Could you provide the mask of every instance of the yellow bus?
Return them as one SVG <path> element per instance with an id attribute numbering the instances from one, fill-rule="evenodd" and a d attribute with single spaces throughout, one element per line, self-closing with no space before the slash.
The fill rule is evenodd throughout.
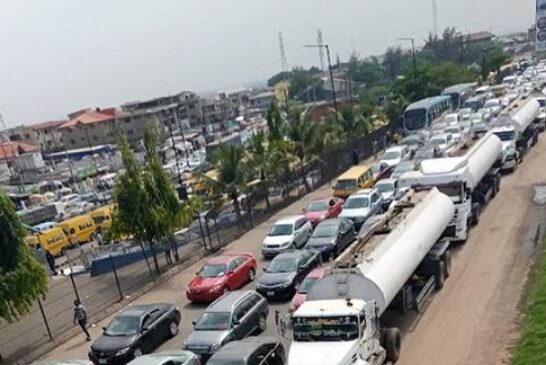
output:
<path id="1" fill-rule="evenodd" d="M 73 236 L 75 236 L 78 242 L 81 243 L 88 242 L 93 240 L 96 232 L 96 226 L 93 220 L 90 215 L 86 214 L 70 218 L 57 224 L 58 227 L 62 228 L 69 239 Z"/>
<path id="2" fill-rule="evenodd" d="M 357 166 L 353 166 L 339 177 L 333 189 L 333 195 L 342 198 L 347 198 L 347 197 L 360 189 L 371 188 L 374 184 L 374 180 L 372 171 L 370 167 L 365 165 L 359 165 Z"/>
<path id="3" fill-rule="evenodd" d="M 24 241 L 30 246 L 37 246 L 38 244 L 45 250 L 50 252 L 53 256 L 57 256 L 61 254 L 64 248 L 70 246 L 70 242 L 62 229 L 58 227 L 54 227 L 49 229 L 42 232 L 27 236 Z"/>
<path id="4" fill-rule="evenodd" d="M 96 227 L 100 230 L 104 232 L 110 229 L 112 225 L 112 207 L 109 205 L 96 209 L 89 213 Z"/>

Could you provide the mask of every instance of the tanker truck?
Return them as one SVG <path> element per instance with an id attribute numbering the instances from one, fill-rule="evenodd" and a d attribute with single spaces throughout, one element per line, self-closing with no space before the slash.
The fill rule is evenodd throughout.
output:
<path id="1" fill-rule="evenodd" d="M 499 164 L 502 171 L 513 171 L 525 154 L 538 140 L 538 132 L 534 122 L 539 115 L 540 110 L 540 106 L 536 98 L 531 98 L 526 101 L 519 99 L 511 109 L 513 113 L 508 112 L 500 114 L 492 124 L 491 131 L 499 137 L 502 142 L 502 158 Z"/>
<path id="2" fill-rule="evenodd" d="M 382 325 L 382 316 L 388 308 L 399 308 L 403 314 L 411 310 L 420 312 L 435 290 L 442 287 L 450 269 L 449 241 L 438 241 L 452 218 L 455 210 L 454 205 L 448 197 L 436 189 L 413 194 L 408 204 L 398 207 L 396 211 L 377 216 L 365 224 L 359 233 L 357 241 L 342 255 L 337 258 L 330 272 L 312 286 L 307 299 L 292 315 L 279 317 L 278 322 L 281 335 L 288 337 L 288 330 L 293 330 L 287 365 L 328 365 L 363 364 L 376 365 L 397 361 L 400 355 L 401 341 L 400 329 L 393 327 L 387 328 Z"/>
<path id="3" fill-rule="evenodd" d="M 460 151 L 464 155 L 422 161 L 419 170 L 404 173 L 399 180 L 399 187 L 410 187 L 417 190 L 424 190 L 436 187 L 442 192 L 451 198 L 455 205 L 456 211 L 453 221 L 449 225 L 444 233 L 444 237 L 457 241 L 465 242 L 467 238 L 469 226 L 477 224 L 482 210 L 485 204 L 496 195 L 500 188 L 500 170 L 494 166 L 501 159 L 502 149 L 502 142 L 493 132 L 488 132 L 479 139 L 473 142 L 466 151 Z"/>

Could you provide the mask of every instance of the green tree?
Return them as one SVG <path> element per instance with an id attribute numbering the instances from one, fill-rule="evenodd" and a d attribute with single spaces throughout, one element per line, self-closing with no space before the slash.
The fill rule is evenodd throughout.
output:
<path id="1" fill-rule="evenodd" d="M 363 136 L 368 134 L 370 130 L 370 125 L 368 117 L 362 109 L 361 105 L 356 105 L 352 106 L 347 104 L 344 104 L 338 113 L 337 120 L 340 138 L 344 141 L 348 142 L 349 145 L 354 148 L 358 139 Z"/>
<path id="2" fill-rule="evenodd" d="M 300 176 L 303 180 L 304 185 L 307 192 L 311 192 L 311 188 L 308 183 L 306 177 L 307 175 L 306 170 L 308 163 L 317 158 L 317 151 L 318 153 L 317 142 L 319 129 L 317 123 L 311 120 L 311 115 L 312 109 L 308 108 L 304 110 L 296 106 L 289 111 L 287 127 L 287 136 L 291 144 L 293 152 L 299 163 Z"/>
<path id="3" fill-rule="evenodd" d="M 32 255 L 24 240 L 26 233 L 16 213 L 14 205 L 6 195 L 0 191 L 0 237 L 0 318 L 10 322 L 28 313 L 35 300 L 47 293 L 47 275 L 44 268 Z"/>
<path id="4" fill-rule="evenodd" d="M 285 122 L 282 117 L 278 107 L 276 103 L 272 103 L 269 108 L 267 114 L 268 136 L 269 141 L 280 140 L 283 138 L 284 131 L 285 127 Z"/>
<path id="5" fill-rule="evenodd" d="M 510 57 L 500 46 L 495 46 L 485 51 L 482 55 L 479 62 L 482 80 L 486 80 L 488 76 L 491 72 L 499 73 L 502 65 L 509 61 Z"/>
<path id="6" fill-rule="evenodd" d="M 385 72 L 390 81 L 395 80 L 397 76 L 403 72 L 404 60 L 402 49 L 399 47 L 389 47 L 385 52 L 383 64 L 384 64 Z"/>
<path id="7" fill-rule="evenodd" d="M 238 224 L 242 226 L 240 206 L 238 200 L 240 195 L 246 188 L 246 183 L 250 180 L 250 176 L 252 170 L 245 159 L 245 153 L 243 147 L 231 144 L 221 144 L 213 156 L 214 165 L 218 171 L 218 179 L 213 181 L 209 179 L 209 183 L 226 194 L 232 200 L 233 208 L 237 218 Z"/>

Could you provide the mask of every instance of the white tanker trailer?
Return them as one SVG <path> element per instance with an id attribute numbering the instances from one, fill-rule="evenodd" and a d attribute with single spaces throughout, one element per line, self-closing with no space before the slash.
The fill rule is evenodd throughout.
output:
<path id="1" fill-rule="evenodd" d="M 453 216 L 455 209 L 450 199 L 436 189 L 428 191 L 415 193 L 411 198 L 411 204 L 399 207 L 393 212 L 377 217 L 362 228 L 357 241 L 348 251 L 337 259 L 331 273 L 316 282 L 308 295 L 308 300 L 290 317 L 281 317 L 279 325 L 282 335 L 287 336 L 286 329 L 292 327 L 293 335 L 287 363 L 291 365 L 370 364 L 376 365 L 397 361 L 400 354 L 401 340 L 400 331 L 396 328 L 382 328 L 380 316 L 390 307 L 399 307 L 403 313 L 411 309 L 421 311 L 434 290 L 442 287 L 450 269 L 449 241 L 439 240 Z"/>
<path id="2" fill-rule="evenodd" d="M 488 132 L 479 139 L 468 149 L 464 155 L 457 157 L 442 158 L 422 161 L 419 170 L 406 173 L 399 178 L 399 187 L 411 187 L 417 190 L 429 189 L 435 187 L 450 197 L 456 206 L 456 214 L 445 233 L 443 237 L 464 242 L 467 238 L 469 226 L 477 224 L 483 207 L 500 190 L 500 170 L 494 166 L 500 161 L 502 154 L 502 144 L 499 138 L 492 132 Z"/>

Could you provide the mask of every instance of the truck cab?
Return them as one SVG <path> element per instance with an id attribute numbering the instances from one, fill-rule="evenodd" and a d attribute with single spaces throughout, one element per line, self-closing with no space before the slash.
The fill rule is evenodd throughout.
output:
<path id="1" fill-rule="evenodd" d="M 502 144 L 502 151 L 501 158 L 498 162 L 498 167 L 503 171 L 513 171 L 516 167 L 520 160 L 520 152 L 517 148 L 518 133 L 513 126 L 507 125 L 492 128 L 491 131 L 501 140 Z"/>
<path id="2" fill-rule="evenodd" d="M 386 350 L 381 346 L 381 334 L 375 303 L 357 299 L 348 299 L 344 300 L 322 300 L 306 302 L 294 313 L 291 320 L 293 327 L 293 339 L 288 356 L 288 364 L 300 365 L 311 364 L 383 364 L 387 356 Z"/>

